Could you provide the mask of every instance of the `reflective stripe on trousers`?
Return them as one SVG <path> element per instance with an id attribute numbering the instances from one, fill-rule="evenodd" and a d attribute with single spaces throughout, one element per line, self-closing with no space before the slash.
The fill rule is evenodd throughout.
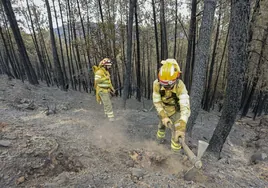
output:
<path id="1" fill-rule="evenodd" d="M 165 130 L 158 129 L 157 133 L 157 137 L 158 139 L 162 139 L 165 138 Z"/>
<path id="2" fill-rule="evenodd" d="M 112 110 L 112 105 L 109 94 L 110 93 L 100 92 L 99 95 L 104 106 L 104 112 L 107 116 L 108 118 L 112 118 L 114 117 L 113 108 Z"/>
<path id="3" fill-rule="evenodd" d="M 174 141 L 172 137 L 171 142 L 171 149 L 174 151 L 179 151 L 181 149 L 181 145 L 177 142 Z"/>
<path id="4" fill-rule="evenodd" d="M 165 136 L 165 131 L 166 127 L 163 125 L 161 119 L 158 125 L 157 138 L 160 139 L 164 138 Z M 171 149 L 174 151 L 179 151 L 181 148 L 182 147 L 180 143 L 179 142 L 175 142 L 173 137 L 172 139 L 171 137 Z M 177 112 L 176 113 L 169 117 L 172 121 L 174 123 L 178 123 L 179 117 L 180 119 L 180 114 L 181 113 Z M 174 135 L 174 133 L 171 134 Z"/>

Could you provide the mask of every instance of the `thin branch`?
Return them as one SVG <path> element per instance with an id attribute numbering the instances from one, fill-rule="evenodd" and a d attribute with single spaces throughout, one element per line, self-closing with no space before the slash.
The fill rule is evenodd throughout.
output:
<path id="1" fill-rule="evenodd" d="M 186 30 L 185 32 L 185 28 L 180 18 L 178 16 L 178 20 L 182 28 L 187 39 L 188 41 L 188 36 Z"/>

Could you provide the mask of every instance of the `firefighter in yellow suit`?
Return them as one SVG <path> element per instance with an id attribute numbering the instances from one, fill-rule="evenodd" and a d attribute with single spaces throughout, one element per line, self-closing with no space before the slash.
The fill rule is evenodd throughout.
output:
<path id="1" fill-rule="evenodd" d="M 188 119 L 190 115 L 190 105 L 188 92 L 183 82 L 179 78 L 181 72 L 178 64 L 175 59 L 168 59 L 161 62 L 162 65 L 159 71 L 158 75 L 158 79 L 154 81 L 153 86 L 153 102 L 158 114 L 160 121 L 158 128 L 157 134 L 157 138 L 160 142 L 164 141 L 166 128 L 170 128 L 169 124 L 174 124 L 175 128 L 174 132 L 172 132 L 171 145 L 171 149 L 176 152 L 181 150 L 181 145 L 179 142 L 179 136 L 183 139 L 185 138 L 185 134 L 186 126 Z"/>
<path id="2" fill-rule="evenodd" d="M 111 70 L 112 62 L 109 58 L 105 58 L 100 62 L 98 67 L 95 67 L 96 70 L 94 70 L 95 74 L 94 78 L 95 82 L 94 81 L 94 86 L 96 90 L 96 100 L 101 104 L 102 102 L 104 106 L 104 110 L 105 116 L 107 116 L 109 120 L 110 121 L 114 121 L 114 115 L 112 105 L 110 98 L 110 93 L 114 94 L 115 91 L 113 85 L 112 86 L 109 70 L 110 68 Z"/>

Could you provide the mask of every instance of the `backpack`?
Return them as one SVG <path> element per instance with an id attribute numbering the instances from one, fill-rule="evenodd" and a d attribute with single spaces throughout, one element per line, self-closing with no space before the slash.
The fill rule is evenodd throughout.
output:
<path id="1" fill-rule="evenodd" d="M 95 65 L 92 67 L 94 74 L 98 71 L 96 70 L 98 70 L 101 68 Z"/>
<path id="2" fill-rule="evenodd" d="M 95 79 L 94 80 L 94 88 L 96 96 L 96 100 L 100 105 L 101 103 L 101 99 L 98 93 L 99 93 L 98 88 L 97 90 L 97 85 L 95 81 Z M 95 77 L 95 73 L 101 68 L 95 65 L 92 67 L 92 69 L 94 74 L 94 78 Z"/>
<path id="3" fill-rule="evenodd" d="M 92 67 L 93 71 L 95 77 L 95 73 L 101 68 L 95 65 Z M 96 86 L 97 86 L 94 78 L 94 88 L 96 91 Z"/>

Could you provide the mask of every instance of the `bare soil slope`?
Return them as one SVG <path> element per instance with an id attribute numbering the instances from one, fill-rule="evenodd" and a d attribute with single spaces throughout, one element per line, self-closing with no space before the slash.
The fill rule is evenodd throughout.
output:
<path id="1" fill-rule="evenodd" d="M 0 187 L 137 187 L 264 187 L 268 187 L 268 165 L 267 158 L 268 150 L 267 125 L 265 120 L 253 122 L 250 118 L 237 122 L 233 129 L 223 150 L 222 157 L 219 161 L 207 154 L 203 159 L 204 166 L 201 174 L 193 181 L 184 181 L 184 173 L 191 165 L 184 154 L 174 155 L 170 150 L 169 134 L 167 141 L 164 145 L 158 145 L 155 140 L 155 135 L 158 121 L 155 110 L 148 111 L 152 105 L 152 101 L 146 101 L 139 103 L 135 100 L 129 99 L 126 111 L 120 108 L 121 98 L 113 98 L 114 109 L 116 117 L 116 122 L 110 122 L 103 116 L 103 106 L 96 103 L 94 95 L 75 91 L 64 92 L 55 87 L 47 87 L 43 85 L 34 86 L 17 80 L 10 80 L 1 75 L 0 80 Z M 194 137 L 191 141 L 192 148 L 196 152 L 196 144 L 199 139 L 207 141 L 211 136 L 220 115 L 216 112 L 202 112 L 194 129 Z M 257 154 L 262 157 L 261 161 L 255 158 L 251 159 L 252 154 Z"/>

